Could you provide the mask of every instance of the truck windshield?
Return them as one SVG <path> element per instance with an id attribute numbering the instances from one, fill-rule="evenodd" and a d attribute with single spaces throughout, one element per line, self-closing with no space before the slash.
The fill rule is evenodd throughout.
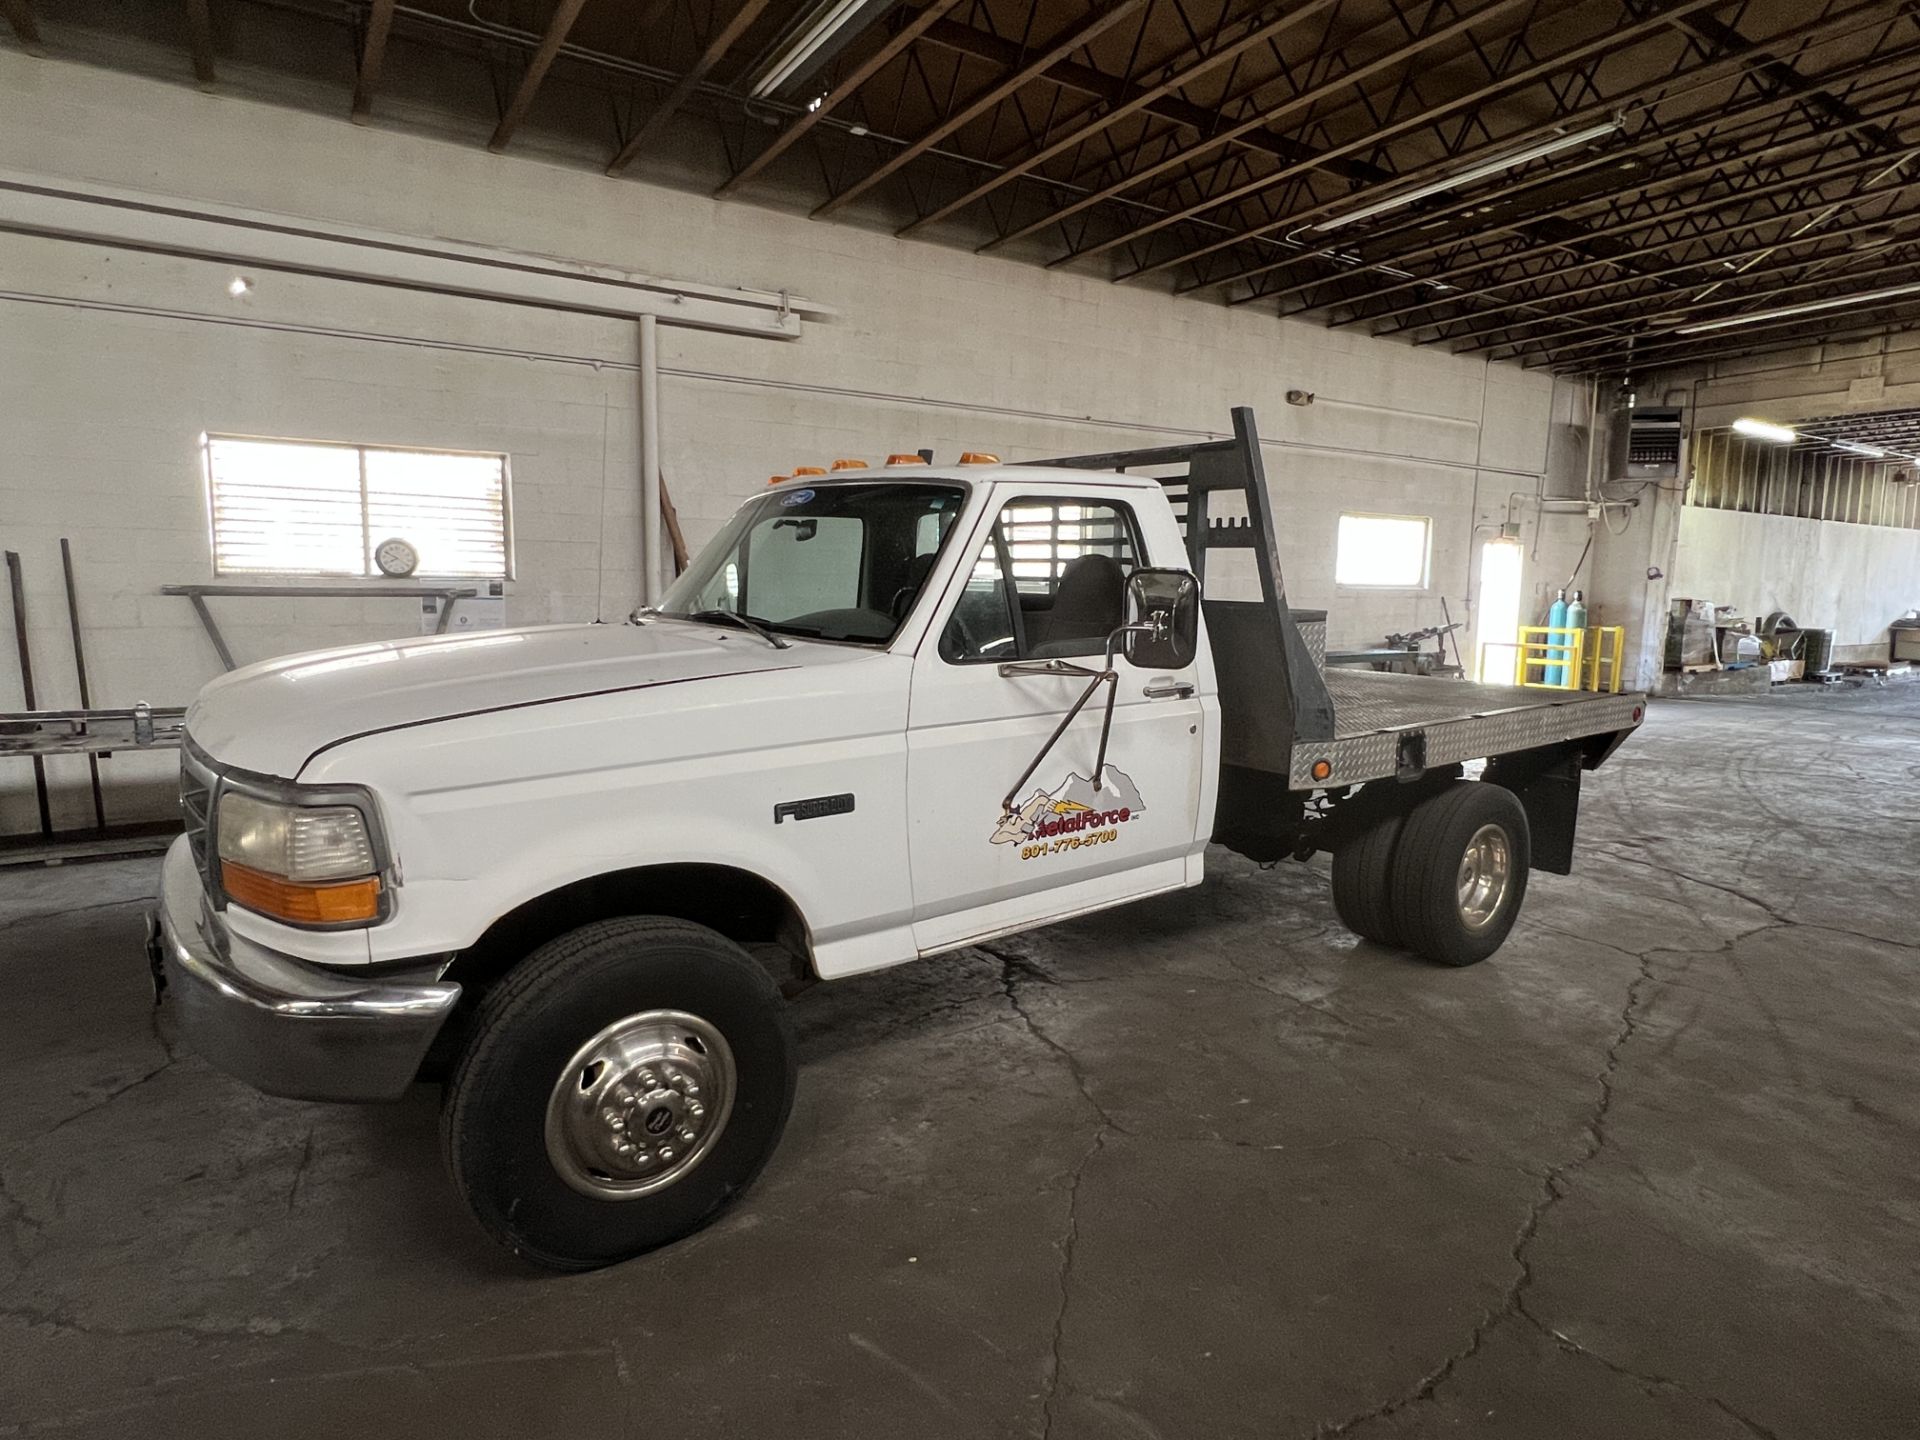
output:
<path id="1" fill-rule="evenodd" d="M 810 487 L 782 485 L 742 507 L 661 599 L 657 612 L 691 620 L 716 611 L 732 613 L 778 634 L 873 645 L 885 645 L 908 614 L 935 563 L 965 499 L 964 486 L 921 482 L 838 483 Z"/>

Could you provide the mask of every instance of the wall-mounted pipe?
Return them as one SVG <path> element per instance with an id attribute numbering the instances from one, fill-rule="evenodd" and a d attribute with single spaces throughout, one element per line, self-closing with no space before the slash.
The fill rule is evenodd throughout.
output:
<path id="1" fill-rule="evenodd" d="M 667 279 L 619 269 L 440 239 L 409 236 L 71 181 L 0 171 L 0 229 L 259 268 L 621 318 L 656 315 L 672 324 L 769 338 L 798 339 L 803 317 L 832 314 L 829 308 L 782 292 L 741 289 Z"/>

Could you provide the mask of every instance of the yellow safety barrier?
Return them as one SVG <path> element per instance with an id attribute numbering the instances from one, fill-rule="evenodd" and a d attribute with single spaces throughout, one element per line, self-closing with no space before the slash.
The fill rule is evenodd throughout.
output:
<path id="1" fill-rule="evenodd" d="M 1585 662 L 1584 689 L 1605 693 L 1621 693 L 1623 680 L 1621 663 L 1624 649 L 1625 626 L 1590 627 L 1587 633 Z"/>
<path id="2" fill-rule="evenodd" d="M 1518 629 L 1514 684 L 1530 688 L 1578 689 L 1584 672 L 1585 629 L 1567 627 L 1523 626 Z"/>
<path id="3" fill-rule="evenodd" d="M 1517 634 L 1514 684 L 1526 687 L 1617 693 L 1621 692 L 1625 627 L 1567 627 L 1521 626 Z M 1561 677 L 1557 680 L 1548 678 L 1556 669 Z"/>

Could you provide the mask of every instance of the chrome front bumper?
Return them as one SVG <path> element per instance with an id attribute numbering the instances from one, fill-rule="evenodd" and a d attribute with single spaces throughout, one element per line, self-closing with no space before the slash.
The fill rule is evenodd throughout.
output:
<path id="1" fill-rule="evenodd" d="M 269 1094 L 305 1100 L 366 1101 L 396 1099 L 410 1087 L 425 1053 L 456 1005 L 461 987 L 450 982 L 361 979 L 300 961 L 237 937 L 211 912 L 185 836 L 169 849 L 163 865 L 159 904 L 150 918 L 149 959 L 173 998 L 181 1039 L 209 1062 Z"/>

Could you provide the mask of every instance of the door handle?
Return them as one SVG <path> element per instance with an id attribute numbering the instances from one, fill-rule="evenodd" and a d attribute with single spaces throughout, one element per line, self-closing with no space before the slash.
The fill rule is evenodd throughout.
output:
<path id="1" fill-rule="evenodd" d="M 1143 695 L 1149 699 L 1180 698 L 1191 698 L 1195 692 L 1195 686 L 1189 682 L 1167 679 L 1161 679 L 1143 686 Z"/>

